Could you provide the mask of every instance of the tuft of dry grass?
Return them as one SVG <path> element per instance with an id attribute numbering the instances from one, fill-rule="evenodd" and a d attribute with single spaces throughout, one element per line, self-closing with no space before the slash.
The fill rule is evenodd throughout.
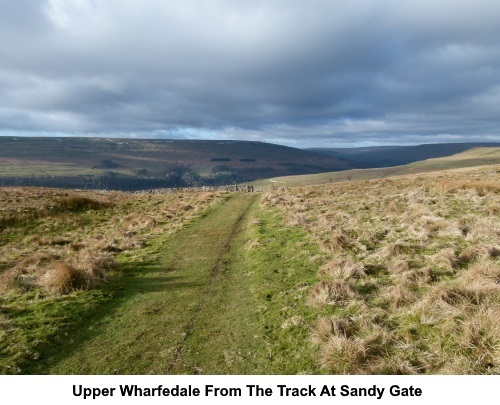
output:
<path id="1" fill-rule="evenodd" d="M 457 257 L 453 248 L 445 248 L 440 251 L 431 257 L 431 261 L 436 267 L 440 267 L 447 270 L 452 270 L 458 265 L 459 261 Z"/>
<path id="2" fill-rule="evenodd" d="M 358 336 L 333 335 L 321 346 L 320 364 L 327 372 L 335 374 L 369 374 L 374 372 L 373 368 L 377 366 L 380 367 L 380 362 L 385 363 L 385 359 L 388 355 L 391 349 L 391 345 L 390 334 L 383 329 L 375 326 L 366 336 L 362 337 Z"/>
<path id="3" fill-rule="evenodd" d="M 393 260 L 392 260 L 388 267 L 389 272 L 393 274 L 399 274 L 407 272 L 410 270 L 409 264 L 407 260 L 397 259 Z"/>
<path id="4" fill-rule="evenodd" d="M 80 269 L 86 273 L 88 278 L 92 281 L 92 285 L 97 280 L 106 278 L 107 274 L 113 270 L 116 266 L 116 262 L 113 253 L 105 251 L 96 252 L 86 251 L 80 251 L 76 260 Z"/>
<path id="5" fill-rule="evenodd" d="M 386 261 L 392 260 L 394 258 L 399 257 L 403 255 L 407 255 L 416 250 L 421 249 L 421 246 L 409 243 L 401 242 L 392 242 L 394 243 L 389 243 L 380 250 L 379 256 Z"/>
<path id="6" fill-rule="evenodd" d="M 320 268 L 319 273 L 320 276 L 326 277 L 334 279 L 339 279 L 346 280 L 350 278 L 361 278 L 366 276 L 365 268 L 362 262 L 355 262 L 348 258 L 335 258 L 328 262 Z"/>
<path id="7" fill-rule="evenodd" d="M 465 271 L 461 273 L 460 278 L 463 285 L 487 285 L 493 287 L 498 285 L 500 289 L 500 266 L 497 262 L 487 258 L 483 258 L 482 260 L 477 262 L 472 265 Z"/>
<path id="8" fill-rule="evenodd" d="M 428 286 L 432 281 L 434 277 L 433 272 L 431 267 L 427 266 L 422 268 L 405 271 L 397 275 L 394 279 L 397 280 L 395 284 L 398 285 L 424 286 Z"/>
<path id="9" fill-rule="evenodd" d="M 352 336 L 357 330 L 357 326 L 352 318 L 342 318 L 336 315 L 328 317 L 323 317 L 318 320 L 314 329 L 312 337 L 314 342 L 318 343 L 322 343 L 326 342 L 333 336 L 342 336 L 347 338 Z"/>
<path id="10" fill-rule="evenodd" d="M 409 305 L 413 303 L 417 300 L 418 296 L 411 288 L 404 284 L 395 284 L 397 285 L 386 287 L 381 291 L 377 302 L 384 307 L 394 309 L 402 307 Z"/>
<path id="11" fill-rule="evenodd" d="M 469 246 L 460 253 L 458 260 L 460 263 L 465 264 L 472 263 L 481 259 L 492 258 L 500 256 L 500 248 L 495 246 L 491 246 L 487 244 L 483 243 L 477 243 Z"/>
<path id="12" fill-rule="evenodd" d="M 351 238 L 345 230 L 341 228 L 337 228 L 322 242 L 321 246 L 325 251 L 330 252 L 342 251 L 345 249 L 349 248 L 352 242 Z"/>
<path id="13" fill-rule="evenodd" d="M 362 340 L 358 339 L 351 339 L 341 335 L 333 335 L 321 346 L 320 362 L 321 366 L 328 372 L 334 374 L 364 374 L 364 364 L 367 358 L 366 346 Z"/>
<path id="14" fill-rule="evenodd" d="M 85 196 L 80 196 L 74 195 L 70 196 L 61 198 L 57 201 L 57 204 L 61 209 L 74 212 L 90 210 L 97 210 L 107 208 L 109 207 L 109 203 Z"/>
<path id="15" fill-rule="evenodd" d="M 53 262 L 51 265 L 49 270 L 43 275 L 39 281 L 40 285 L 50 293 L 53 294 L 66 294 L 83 287 L 87 282 L 84 272 L 64 262 Z"/>
<path id="16" fill-rule="evenodd" d="M 307 301 L 307 305 L 318 308 L 324 305 L 332 305 L 336 304 L 341 305 L 345 305 L 350 299 L 356 295 L 356 292 L 353 286 L 346 281 L 342 280 L 335 280 L 331 281 L 322 281 L 313 286 L 311 290 Z"/>

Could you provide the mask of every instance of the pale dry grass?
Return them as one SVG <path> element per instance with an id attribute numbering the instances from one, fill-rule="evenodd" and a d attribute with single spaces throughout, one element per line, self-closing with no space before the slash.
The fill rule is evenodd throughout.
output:
<path id="1" fill-rule="evenodd" d="M 388 356 L 392 346 L 390 333 L 379 327 L 375 326 L 364 336 L 353 335 L 349 337 L 341 334 L 337 335 L 333 335 L 325 342 L 321 345 L 321 355 L 320 364 L 327 372 L 335 374 L 375 374 L 374 369 L 380 361 Z"/>
<path id="2" fill-rule="evenodd" d="M 354 335 L 354 334 L 358 329 L 353 319 L 351 318 L 342 318 L 338 316 L 332 316 L 328 317 L 323 317 L 318 320 L 315 328 L 314 328 L 312 337 L 314 342 L 318 343 L 322 343 L 326 342 L 333 336 L 339 336 L 348 338 Z"/>
<path id="3" fill-rule="evenodd" d="M 377 304 L 385 308 L 389 308 L 393 310 L 397 308 L 403 307 L 409 305 L 413 303 L 418 299 L 418 295 L 409 288 L 407 284 L 399 283 L 394 285 L 388 286 L 380 290 L 379 295 L 377 299 Z"/>
<path id="4" fill-rule="evenodd" d="M 459 261 L 457 257 L 453 248 L 446 248 L 441 250 L 429 258 L 434 266 L 445 269 L 450 271 L 457 267 Z"/>
<path id="5" fill-rule="evenodd" d="M 54 262 L 39 280 L 40 286 L 46 289 L 50 294 L 66 294 L 78 289 L 85 288 L 87 280 L 84 272 L 64 262 Z"/>
<path id="6" fill-rule="evenodd" d="M 465 264 L 472 263 L 482 259 L 492 258 L 500 256 L 500 248 L 496 246 L 492 246 L 488 244 L 484 243 L 478 243 L 469 246 L 462 251 L 458 257 L 458 261 Z"/>
<path id="7" fill-rule="evenodd" d="M 335 279 L 341 279 L 346 280 L 350 278 L 361 278 L 367 275 L 365 273 L 365 268 L 362 262 L 355 262 L 348 258 L 335 258 L 328 262 L 320 268 L 319 273 L 320 276 Z"/>
<path id="8" fill-rule="evenodd" d="M 321 347 L 319 362 L 330 373 L 383 373 L 412 374 L 416 373 L 491 374 L 500 372 L 499 342 L 500 296 L 500 170 L 498 166 L 486 172 L 478 172 L 477 168 L 462 169 L 376 180 L 334 184 L 296 189 L 281 188 L 270 190 L 261 203 L 282 208 L 288 225 L 304 227 L 326 255 L 326 259 L 318 274 L 319 281 L 310 291 L 305 303 L 321 312 L 318 322 L 312 331 L 312 340 Z"/>
<path id="9" fill-rule="evenodd" d="M 0 291 L 4 293 L 15 290 L 24 291 L 40 288 L 52 294 L 68 293 L 76 289 L 94 288 L 116 268 L 116 254 L 142 248 L 147 240 L 159 234 L 171 233 L 198 215 L 211 204 L 221 199 L 220 192 L 182 192 L 154 195 L 143 193 L 131 194 L 115 192 L 91 192 L 14 187 L 10 188 L 0 188 L 0 218 L 11 218 L 0 231 Z"/>
<path id="10" fill-rule="evenodd" d="M 350 299 L 356 295 L 355 289 L 349 282 L 342 280 L 336 280 L 332 281 L 322 281 L 313 286 L 311 290 L 307 301 L 307 305 L 318 308 L 324 305 L 345 305 Z"/>

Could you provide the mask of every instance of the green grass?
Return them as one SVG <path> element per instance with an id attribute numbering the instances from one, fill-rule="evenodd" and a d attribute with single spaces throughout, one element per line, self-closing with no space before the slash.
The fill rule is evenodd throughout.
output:
<path id="1" fill-rule="evenodd" d="M 12 290 L 0 298 L 0 370 L 4 373 L 45 374 L 231 374 L 412 373 L 494 373 L 498 368 L 495 355 L 498 289 L 491 277 L 498 277 L 498 220 L 498 171 L 471 169 L 310 188 L 277 188 L 267 193 L 172 193 L 156 196 L 115 194 L 50 192 L 39 189 L 13 189 L 3 197 L 8 207 L 14 197 L 23 209 L 53 205 L 55 201 L 68 201 L 67 213 L 46 217 L 0 232 L 2 249 L 11 256 L 0 260 L 1 270 L 7 272 L 31 254 L 46 251 L 69 255 L 65 260 L 77 266 L 61 243 L 86 243 L 97 256 L 102 248 L 122 246 L 114 273 L 94 290 L 51 295 L 42 288 Z M 463 257 L 469 247 L 477 248 L 484 258 Z M 85 238 L 77 237 L 76 232 L 89 232 Z"/>
<path id="2" fill-rule="evenodd" d="M 1 303 L 2 309 L 8 316 L 10 327 L 4 328 L 0 347 L 4 373 L 47 374 L 276 374 L 321 373 L 317 361 L 317 347 L 310 340 L 310 329 L 318 314 L 304 304 L 309 286 L 316 282 L 316 273 L 322 259 L 318 249 L 299 227 L 283 228 L 281 216 L 274 210 L 259 208 L 259 194 L 232 194 L 225 201 L 172 235 L 161 234 L 149 240 L 143 249 L 131 251 L 118 256 L 119 265 L 115 276 L 97 290 L 76 292 L 61 296 L 43 296 L 34 292 L 21 297 L 13 295 Z"/>
<path id="3" fill-rule="evenodd" d="M 123 340 L 111 341 L 108 347 L 112 353 L 127 355 L 127 350 L 122 353 L 122 349 L 135 340 L 125 341 L 135 329 L 135 320 L 140 319 L 142 323 L 154 328 L 155 320 L 146 315 L 156 313 L 154 308 L 163 297 L 155 293 L 161 291 L 171 301 L 175 301 L 177 297 L 172 290 L 181 294 L 191 284 L 200 284 L 196 279 L 185 282 L 175 282 L 175 276 L 168 275 L 163 260 L 166 242 L 171 241 L 172 233 L 165 228 L 164 232 L 148 240 L 144 248 L 128 250 L 118 257 L 119 265 L 113 276 L 96 290 L 88 291 L 76 291 L 67 295 L 49 295 L 39 289 L 27 293 L 13 289 L 0 300 L 0 331 L 2 335 L 0 342 L 0 373 L 47 373 L 52 365 L 73 354 L 75 350 L 81 350 L 110 319 L 116 320 L 115 314 L 121 310 L 129 311 L 129 317 L 134 325 L 127 324 L 125 331 L 123 322 L 113 322 L 113 331 L 116 327 Z M 75 368 L 72 373 L 77 374 L 87 372 L 90 366 L 84 363 Z M 179 320 L 184 320 L 186 308 L 178 307 L 176 315 Z M 50 225 L 63 226 L 59 233 L 68 232 L 68 224 L 57 222 Z M 141 307 L 135 304 L 146 296 L 148 301 Z M 136 369 L 141 366 L 138 362 L 130 361 L 130 367 Z M 100 373 L 112 373 L 115 369 L 106 368 L 100 369 Z M 134 346 L 135 351 L 143 351 L 144 347 Z M 25 233 L 28 229 L 20 228 L 15 231 Z M 98 355 L 94 361 L 103 360 Z M 50 233 L 56 232 L 56 228 L 51 228 Z M 86 215 L 78 214 L 79 220 Z M 96 226 L 96 220 L 89 225 Z M 183 252 L 188 258 L 190 252 Z M 199 217 L 204 217 L 207 213 L 202 213 Z M 204 251 L 208 258 L 210 252 Z M 128 360 L 121 358 L 119 362 Z"/>
<path id="4" fill-rule="evenodd" d="M 81 324 L 87 322 L 89 316 L 95 316 L 109 302 L 112 291 L 111 286 L 100 290 L 74 292 L 70 295 L 60 296 L 45 296 L 37 292 L 20 295 L 12 294 L 1 298 L 0 305 L 0 320 L 2 328 L 0 330 L 0 374 L 25 374 L 35 367 L 38 361 L 42 360 L 46 354 L 56 350 L 60 347 L 71 343 L 70 334 L 72 330 L 79 329 Z"/>
<path id="5" fill-rule="evenodd" d="M 43 163 L 45 162 L 35 163 L 24 162 L 21 164 L 0 164 L 0 177 L 7 177 L 34 178 L 52 176 L 93 176 L 103 174 L 108 171 L 104 169 L 94 169 L 87 167 L 73 164 L 55 163 Z M 128 176 L 136 176 L 131 170 L 125 169 L 113 169 L 113 172 Z"/>
<path id="6" fill-rule="evenodd" d="M 181 372 L 197 371 L 210 374 L 279 374 L 320 373 L 316 357 L 317 347 L 311 343 L 309 335 L 311 324 L 315 319 L 311 310 L 305 306 L 305 295 L 308 287 L 316 281 L 316 272 L 321 256 L 314 245 L 306 243 L 307 237 L 299 228 L 282 228 L 282 218 L 275 212 L 267 212 L 255 207 L 250 214 L 255 218 L 247 231 L 236 238 L 235 245 L 227 257 L 228 269 L 206 294 L 206 307 L 219 309 L 206 315 L 200 314 L 199 324 L 193 330 L 183 357 Z M 316 260 L 310 260 L 317 255 Z"/>
<path id="7" fill-rule="evenodd" d="M 146 245 L 153 243 L 159 238 L 164 241 L 170 237 L 175 229 L 191 222 L 213 206 L 221 203 L 221 196 L 209 193 L 180 193 L 154 196 L 144 195 L 85 193 L 47 189 L 11 188 L 0 193 L 0 206 L 3 212 L 12 208 L 15 221 L 0 229 L 0 247 L 2 254 L 0 258 L 0 373 L 28 373 L 60 351 L 60 347 L 72 345 L 79 334 L 87 330 L 87 322 L 105 317 L 117 302 L 121 302 L 123 289 L 122 282 L 126 284 L 131 265 L 140 260 L 139 268 L 146 267 L 152 252 Z M 124 251 L 119 258 L 119 266 L 110 274 L 106 274 L 106 282 L 99 281 L 93 291 L 75 291 L 68 294 L 51 294 L 44 288 L 43 277 L 57 261 L 63 261 L 81 269 L 97 260 L 120 250 Z M 36 213 L 35 217 L 23 215 L 24 211 Z"/>

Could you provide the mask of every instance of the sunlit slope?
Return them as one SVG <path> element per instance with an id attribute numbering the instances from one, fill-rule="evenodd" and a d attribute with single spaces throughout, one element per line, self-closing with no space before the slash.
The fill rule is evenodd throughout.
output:
<path id="1" fill-rule="evenodd" d="M 405 165 L 416 162 L 450 156 L 464 152 L 473 148 L 481 148 L 486 147 L 491 148 L 500 147 L 499 143 L 493 143 L 439 143 L 415 145 L 404 146 L 400 145 L 348 148 L 326 148 L 310 149 L 310 150 L 327 156 L 331 156 L 348 160 L 355 169 L 362 169 L 392 167 Z"/>
<path id="2" fill-rule="evenodd" d="M 304 186 L 309 185 L 317 185 L 337 182 L 375 179 L 388 177 L 398 175 L 412 174 L 424 172 L 480 166 L 500 164 L 500 148 L 479 147 L 471 149 L 467 151 L 447 157 L 426 160 L 409 164 L 408 165 L 373 169 L 363 169 L 349 170 L 338 172 L 332 172 L 309 175 L 286 176 L 256 181 L 253 184 L 257 187 L 266 187 L 270 185 Z"/>
<path id="3" fill-rule="evenodd" d="M 422 169 L 437 170 L 441 170 L 455 168 L 469 167 L 496 164 L 500 164 L 500 147 L 489 148 L 487 147 L 481 147 L 479 148 L 474 148 L 467 151 L 446 157 L 425 160 L 425 161 L 418 162 L 407 165 L 408 170 Z"/>

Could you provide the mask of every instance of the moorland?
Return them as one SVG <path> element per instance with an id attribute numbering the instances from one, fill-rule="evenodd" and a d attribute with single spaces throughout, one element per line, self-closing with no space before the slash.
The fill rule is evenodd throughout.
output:
<path id="1" fill-rule="evenodd" d="M 165 188 L 230 185 L 283 176 L 315 174 L 334 172 L 332 178 L 357 178 L 358 174 L 347 173 L 347 169 L 385 168 L 417 162 L 430 158 L 445 157 L 477 147 L 499 147 L 499 144 L 462 143 L 340 149 L 317 149 L 307 150 L 261 142 L 239 141 L 143 139 L 56 137 L 16 137 L 0 136 L 0 186 L 37 186 L 46 187 L 132 191 Z M 488 164 L 479 162 L 473 164 Z"/>
<path id="2" fill-rule="evenodd" d="M 500 372 L 500 164 L 456 168 L 436 165 L 429 172 L 403 173 L 388 177 L 314 185 L 275 185 L 260 193 L 232 192 L 222 189 L 164 189 L 153 192 L 90 191 L 33 187 L 0 187 L 0 373 L 8 374 L 496 374 Z M 449 162 L 468 159 L 486 153 L 475 149 L 462 158 L 450 157 Z"/>
<path id="3" fill-rule="evenodd" d="M 308 174 L 347 169 L 351 167 L 348 162 L 334 157 L 323 156 L 309 151 L 261 142 L 227 141 L 170 140 L 86 138 L 0 137 L 0 186 L 34 186 L 91 189 L 108 189 L 129 191 L 165 187 L 213 186 L 240 183 L 268 177 L 296 174 Z"/>

